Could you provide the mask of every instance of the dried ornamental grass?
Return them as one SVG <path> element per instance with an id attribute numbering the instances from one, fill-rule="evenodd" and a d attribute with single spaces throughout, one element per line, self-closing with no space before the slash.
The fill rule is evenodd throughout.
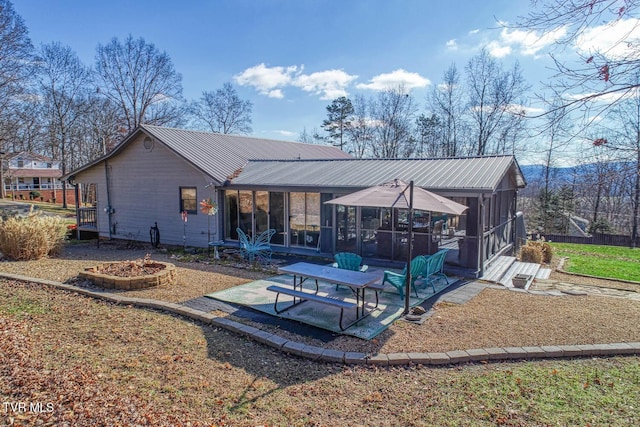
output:
<path id="1" fill-rule="evenodd" d="M 520 261 L 524 262 L 528 262 L 540 264 L 543 259 L 543 253 L 540 247 L 528 244 L 520 248 Z"/>
<path id="2" fill-rule="evenodd" d="M 0 252 L 6 257 L 15 260 L 26 260 L 39 259 L 57 253 L 62 247 L 67 231 L 64 219 L 56 216 L 47 216 L 39 212 L 33 213 L 33 206 L 26 217 L 16 216 L 0 221 Z"/>

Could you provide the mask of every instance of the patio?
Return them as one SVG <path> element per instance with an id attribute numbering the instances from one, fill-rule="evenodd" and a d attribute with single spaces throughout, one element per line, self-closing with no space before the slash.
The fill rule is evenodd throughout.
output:
<path id="1" fill-rule="evenodd" d="M 268 290 L 268 286 L 281 286 L 293 289 L 294 278 L 290 275 L 279 275 L 253 282 L 205 295 L 206 297 L 248 308 L 280 318 L 299 322 L 336 333 L 352 336 L 367 340 L 374 338 L 402 316 L 405 302 L 392 286 L 387 286 L 379 293 L 379 304 L 375 307 L 375 296 L 372 290 L 367 294 L 366 307 L 371 313 L 343 331 L 340 328 L 338 320 L 340 316 L 339 309 L 312 301 L 308 301 L 278 314 L 274 309 L 276 294 Z M 411 307 L 421 305 L 428 299 L 440 294 L 448 288 L 457 286 L 458 278 L 449 277 L 449 285 L 443 278 L 435 283 L 435 295 L 432 289 L 417 282 L 418 297 L 412 294 L 410 300 Z M 318 291 L 317 295 L 355 303 L 356 299 L 353 293 L 348 287 L 342 286 L 337 289 L 334 283 L 318 280 Z M 344 311 L 345 323 L 356 321 L 354 310 Z M 293 298 L 282 294 L 278 301 L 278 305 L 291 303 Z M 368 272 L 379 273 L 381 282 L 383 274 L 383 268 L 370 268 Z M 307 291 L 310 286 L 314 285 L 306 285 Z"/>

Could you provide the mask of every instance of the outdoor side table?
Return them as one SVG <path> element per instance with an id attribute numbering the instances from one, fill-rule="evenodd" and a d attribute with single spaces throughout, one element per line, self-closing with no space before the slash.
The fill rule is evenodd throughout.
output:
<path id="1" fill-rule="evenodd" d="M 224 241 L 220 240 L 216 240 L 218 241 L 212 241 L 208 243 L 209 248 L 213 247 L 214 249 L 214 259 L 218 260 L 220 259 L 218 249 L 218 247 L 222 246 L 224 243 Z"/>

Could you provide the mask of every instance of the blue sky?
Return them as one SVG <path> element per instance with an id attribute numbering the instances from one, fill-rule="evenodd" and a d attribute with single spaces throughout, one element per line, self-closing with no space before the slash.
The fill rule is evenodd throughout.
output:
<path id="1" fill-rule="evenodd" d="M 107 44 L 114 36 L 122 40 L 130 34 L 135 38 L 142 37 L 171 56 L 175 69 L 183 76 L 183 91 L 185 98 L 195 100 L 205 91 L 217 90 L 226 82 L 232 82 L 241 98 L 253 101 L 253 135 L 267 138 L 295 140 L 303 129 L 319 128 L 331 100 L 341 95 L 352 96 L 359 93 L 375 97 L 376 90 L 400 83 L 412 88 L 413 95 L 423 110 L 428 90 L 440 81 L 444 70 L 455 62 L 460 71 L 482 47 L 486 47 L 508 67 L 518 60 L 529 83 L 535 87 L 549 75 L 547 59 L 535 45 L 541 40 L 528 38 L 523 33 L 499 28 L 498 20 L 514 23 L 518 16 L 528 13 L 529 2 L 521 0 L 494 0 L 486 2 L 467 0 L 437 2 L 424 0 L 388 1 L 368 0 L 317 1 L 293 0 L 185 0 L 181 2 L 158 0 L 127 1 L 123 0 L 14 0 L 14 8 L 24 19 L 34 46 L 55 41 L 71 46 L 85 64 L 93 66 L 97 44 Z"/>

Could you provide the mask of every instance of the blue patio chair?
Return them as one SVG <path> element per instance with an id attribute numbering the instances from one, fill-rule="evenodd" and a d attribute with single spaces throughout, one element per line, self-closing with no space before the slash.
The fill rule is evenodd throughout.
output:
<path id="1" fill-rule="evenodd" d="M 382 283 L 383 287 L 388 282 L 396 288 L 399 292 L 401 299 L 404 299 L 404 290 L 406 283 L 407 268 L 406 265 L 401 274 L 390 271 L 385 271 Z M 424 272 L 427 262 L 426 258 L 420 254 L 412 260 L 410 268 L 411 274 L 411 281 L 410 286 L 414 291 L 417 297 L 419 297 L 415 286 L 415 282 Z"/>
<path id="2" fill-rule="evenodd" d="M 272 249 L 270 243 L 271 240 L 276 231 L 275 229 L 268 229 L 257 236 L 253 244 L 254 246 L 253 250 L 256 256 L 260 259 L 266 262 L 270 262 L 272 255 Z"/>
<path id="3" fill-rule="evenodd" d="M 332 267 L 354 271 L 359 271 L 363 272 L 368 269 L 368 265 L 362 265 L 362 257 L 358 254 L 346 252 L 341 252 L 334 255 L 335 262 Z M 336 290 L 338 290 L 340 285 L 336 284 Z"/>
<path id="4" fill-rule="evenodd" d="M 434 282 L 441 278 L 445 278 L 447 285 L 449 285 L 449 280 L 444 271 L 444 264 L 446 257 L 446 255 L 449 249 L 442 249 L 437 252 L 429 257 L 427 261 L 428 261 L 422 276 L 426 285 L 431 285 L 435 294 L 436 291 Z"/>
<path id="5" fill-rule="evenodd" d="M 252 263 L 256 261 L 266 262 L 271 260 L 272 252 L 270 241 L 276 230 L 274 229 L 270 229 L 263 232 L 254 239 L 249 239 L 242 229 L 238 228 L 237 229 L 240 246 L 240 253 L 242 257 Z"/>
<path id="6" fill-rule="evenodd" d="M 248 259 L 252 244 L 247 236 L 241 228 L 237 228 L 236 230 L 238 235 L 240 254 L 244 259 Z"/>

